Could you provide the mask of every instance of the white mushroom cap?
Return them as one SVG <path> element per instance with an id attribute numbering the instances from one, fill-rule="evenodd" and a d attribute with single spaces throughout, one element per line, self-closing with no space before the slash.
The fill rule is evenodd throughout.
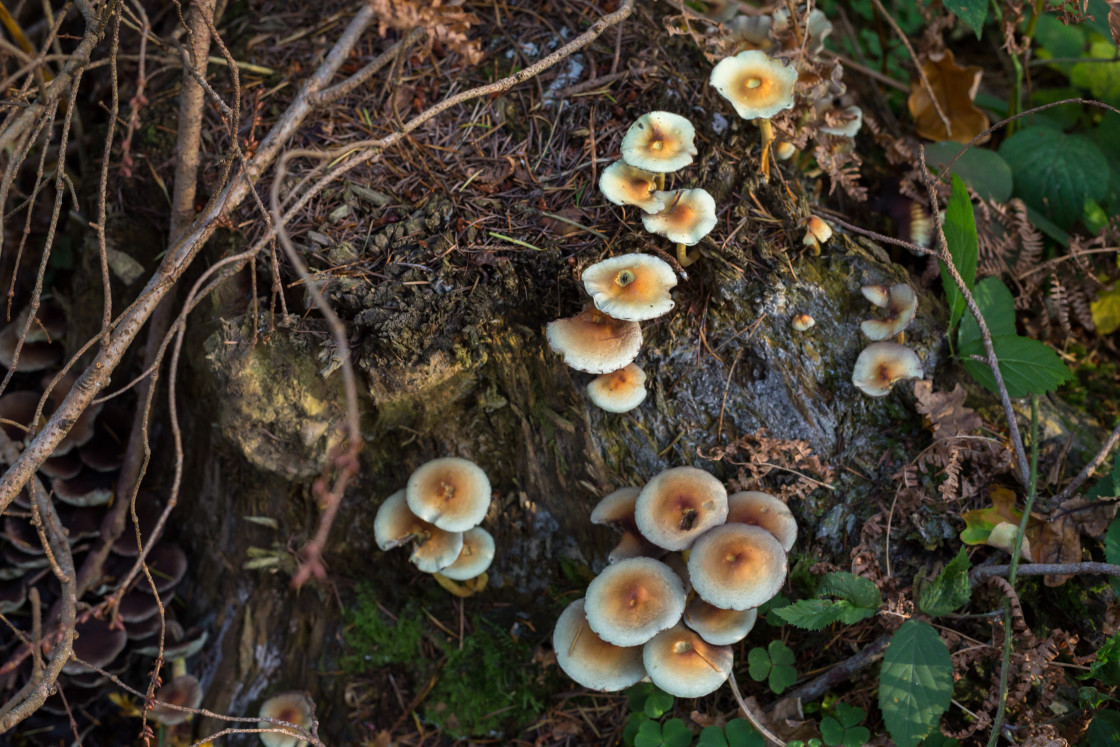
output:
<path id="1" fill-rule="evenodd" d="M 835 126 L 821 126 L 818 131 L 838 136 L 853 138 L 858 134 L 862 124 L 862 111 L 860 107 L 854 105 L 845 107 L 842 111 L 846 114 L 844 124 Z"/>
<path id="2" fill-rule="evenodd" d="M 450 532 L 461 532 L 476 526 L 485 516 L 491 502 L 491 486 L 485 472 L 477 465 L 467 459 L 450 457 L 431 460 L 419 468 L 409 477 L 406 489 L 406 499 L 410 510 L 420 518 Z"/>
<path id="3" fill-rule="evenodd" d="M 273 696 L 262 704 L 258 717 L 283 721 L 297 726 L 305 730 L 309 730 L 313 722 L 312 704 L 307 696 L 300 692 L 290 692 Z M 260 733 L 261 742 L 268 747 L 305 747 L 308 742 L 290 734 L 283 734 L 273 731 Z M 277 729 L 283 727 L 261 720 L 257 726 L 262 729 Z"/>
<path id="4" fill-rule="evenodd" d="M 744 43 L 754 48 L 767 49 L 773 45 L 769 37 L 769 33 L 772 25 L 772 18 L 768 15 L 744 15 L 737 15 L 725 24 L 728 32 L 727 36 L 732 41 Z"/>
<path id="5" fill-rule="evenodd" d="M 570 604 L 559 616 L 553 634 L 553 646 L 559 667 L 579 684 L 590 689 L 605 691 L 621 690 L 640 681 L 645 675 L 641 646 L 621 647 L 603 641 L 587 624 L 584 599 L 578 599 Z"/>
<path id="6" fill-rule="evenodd" d="M 618 205 L 633 205 L 649 213 L 658 212 L 664 208 L 664 201 L 655 195 L 657 173 L 632 166 L 623 161 L 616 161 L 602 171 L 599 182 L 600 191 L 611 202 Z"/>
<path id="7" fill-rule="evenodd" d="M 634 557 L 609 565 L 588 585 L 586 599 L 587 616 L 590 627 L 604 640 L 619 646 L 635 646 L 644 643 L 657 633 L 677 623 L 684 611 L 686 596 L 679 577 L 671 568 L 657 560 L 644 557 Z"/>
<path id="8" fill-rule="evenodd" d="M 797 523 L 787 505 L 776 497 L 767 493 L 755 491 L 743 491 L 728 496 L 728 515 L 726 523 L 738 523 L 758 526 L 766 530 L 776 537 L 782 545 L 787 554 L 796 542 L 797 532 Z"/>
<path id="9" fill-rule="evenodd" d="M 480 527 L 473 527 L 462 534 L 462 548 L 457 558 L 451 564 L 439 569 L 440 573 L 447 578 L 457 581 L 464 581 L 475 578 L 485 572 L 492 563 L 495 553 L 495 543 L 491 534 L 486 530 Z"/>
<path id="10" fill-rule="evenodd" d="M 799 313 L 794 316 L 791 321 L 791 326 L 795 331 L 804 332 L 815 326 L 815 319 L 809 315 L 804 313 Z"/>
<path id="11" fill-rule="evenodd" d="M 645 557 L 658 558 L 664 551 L 650 543 L 634 531 L 626 530 L 615 547 L 608 553 L 608 563 L 614 563 L 634 557 Z"/>
<path id="12" fill-rule="evenodd" d="M 757 619 L 757 608 L 745 610 L 728 610 L 714 606 L 698 597 L 694 597 L 687 605 L 683 620 L 686 625 L 697 633 L 707 642 L 713 645 L 731 645 L 743 639 L 753 628 Z"/>
<path id="13" fill-rule="evenodd" d="M 635 364 L 631 364 L 622 369 L 596 377 L 587 387 L 589 397 L 593 403 L 605 411 L 613 413 L 625 413 L 639 406 L 648 395 L 645 388 L 646 374 Z"/>
<path id="14" fill-rule="evenodd" d="M 675 305 L 668 291 L 677 284 L 676 274 L 668 263 L 653 255 L 634 253 L 609 258 L 596 263 L 585 269 L 581 277 L 585 289 L 592 298 L 596 308 L 614 318 L 625 321 L 642 321 L 659 317 L 672 309 Z"/>
<path id="15" fill-rule="evenodd" d="M 637 357 L 642 343 L 642 335 L 639 323 L 617 320 L 599 311 L 592 304 L 588 304 L 584 311 L 574 317 L 556 320 L 547 325 L 546 336 L 550 347 L 562 356 L 565 364 L 577 370 L 595 374 L 609 373 L 625 367 Z"/>
<path id="16" fill-rule="evenodd" d="M 628 529 L 634 527 L 634 507 L 641 489 L 634 487 L 625 487 L 614 491 L 601 499 L 591 512 L 590 519 L 592 523 L 599 525 L 617 525 Z"/>
<path id="17" fill-rule="evenodd" d="M 674 242 L 690 246 L 696 244 L 714 228 L 718 221 L 715 200 L 705 189 L 697 188 L 656 193 L 663 197 L 667 206 L 661 213 L 642 215 L 643 225 L 647 231 L 663 236 Z"/>
<path id="18" fill-rule="evenodd" d="M 882 308 L 886 308 L 890 301 L 890 292 L 891 288 L 885 284 L 874 284 L 861 287 L 861 293 L 869 302 L 878 307 Z"/>
<path id="19" fill-rule="evenodd" d="M 411 562 L 422 572 L 433 573 L 455 562 L 463 548 L 463 535 L 459 532 L 449 532 L 419 518 L 408 508 L 405 490 L 400 490 L 384 501 L 379 508 L 374 521 L 375 539 L 380 549 L 389 550 L 404 544 L 414 538 L 418 543 L 410 557 Z"/>
<path id="20" fill-rule="evenodd" d="M 808 38 L 805 49 L 812 55 L 816 55 L 823 49 L 825 38 L 830 35 L 833 30 L 833 26 L 823 11 L 814 8 L 810 14 L 806 26 Z M 779 9 L 773 13 L 773 22 L 775 31 L 779 34 L 784 34 L 789 25 L 789 12 L 785 9 Z M 800 18 L 797 22 L 800 26 Z"/>
<path id="21" fill-rule="evenodd" d="M 914 351 L 902 345 L 891 342 L 877 342 L 870 345 L 862 351 L 856 360 L 852 375 L 852 383 L 867 395 L 874 397 L 886 396 L 895 382 L 905 379 L 921 378 L 923 374 L 920 360 Z"/>
<path id="22" fill-rule="evenodd" d="M 658 634 L 643 647 L 643 660 L 647 673 L 654 684 L 666 692 L 677 697 L 701 697 L 715 691 L 725 682 L 731 673 L 733 654 L 730 646 L 714 646 L 706 642 L 698 635 L 681 624 L 677 625 Z"/>
<path id="23" fill-rule="evenodd" d="M 779 541 L 765 529 L 747 524 L 727 524 L 711 529 L 697 540 L 692 548 L 688 562 L 690 577 L 696 593 L 703 599 L 716 606 L 726 609 L 744 610 L 761 605 L 776 595 L 785 581 L 788 565 L 786 553 Z"/>
<path id="24" fill-rule="evenodd" d="M 796 69 L 770 57 L 760 50 L 748 50 L 720 61 L 711 72 L 710 85 L 731 102 L 741 118 L 749 120 L 758 118 L 769 119 L 781 111 L 793 107 L 793 88 L 798 76 Z"/>
<path id="25" fill-rule="evenodd" d="M 173 726 L 189 720 L 193 714 L 189 712 L 170 708 L 162 704 L 168 704 L 196 710 L 201 703 L 203 695 L 202 690 L 197 678 L 188 674 L 176 677 L 161 687 L 155 694 L 155 702 L 149 716 L 154 721 L 169 726 Z"/>
<path id="26" fill-rule="evenodd" d="M 917 297 L 912 287 L 904 283 L 889 287 L 887 302 L 885 306 L 888 312 L 887 316 L 881 320 L 867 320 L 861 323 L 861 329 L 865 336 L 874 341 L 885 340 L 895 336 L 905 329 L 915 316 L 918 303 Z"/>
<path id="27" fill-rule="evenodd" d="M 655 111 L 643 115 L 629 128 L 621 143 L 622 158 L 626 163 L 638 168 L 659 173 L 673 172 L 691 163 L 698 150 L 694 144 L 695 130 L 689 120 L 682 116 L 665 111 Z"/>
<path id="28" fill-rule="evenodd" d="M 683 550 L 708 529 L 725 521 L 728 509 L 726 490 L 721 482 L 706 471 L 692 467 L 679 467 L 664 471 L 654 477 L 641 491 L 635 504 L 635 518 L 638 530 L 649 540 L 660 547 L 670 550 Z"/>

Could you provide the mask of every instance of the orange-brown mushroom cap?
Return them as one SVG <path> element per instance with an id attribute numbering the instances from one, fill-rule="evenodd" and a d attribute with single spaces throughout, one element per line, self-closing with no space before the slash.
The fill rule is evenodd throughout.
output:
<path id="1" fill-rule="evenodd" d="M 597 309 L 613 318 L 625 321 L 642 321 L 660 317 L 675 306 L 669 291 L 677 284 L 676 274 L 668 263 L 656 256 L 638 253 L 632 253 L 609 258 L 589 266 L 582 274 L 581 278 L 585 289 L 591 297 Z"/>
<path id="2" fill-rule="evenodd" d="M 797 523 L 792 513 L 786 504 L 775 496 L 760 491 L 741 491 L 728 497 L 728 514 L 726 523 L 738 523 L 758 526 L 768 531 L 778 539 L 787 554 L 796 542 L 797 532 Z"/>
<path id="3" fill-rule="evenodd" d="M 419 518 L 408 508 L 405 490 L 400 490 L 384 501 L 378 509 L 374 523 L 375 540 L 380 549 L 388 550 L 404 544 L 413 538 L 419 542 L 410 559 L 423 572 L 434 573 L 455 562 L 462 550 L 464 536 L 458 532 L 449 532 Z"/>
<path id="4" fill-rule="evenodd" d="M 697 634 L 680 623 L 654 636 L 643 648 L 643 662 L 651 681 L 658 687 L 676 697 L 701 697 L 715 691 L 725 682 L 731 673 L 733 654 L 730 646 L 714 646 L 705 641 Z"/>
<path id="5" fill-rule="evenodd" d="M 300 692 L 289 692 L 274 696 L 263 703 L 258 715 L 259 718 L 279 720 L 292 724 L 306 731 L 310 729 L 313 723 L 313 705 L 307 696 Z M 307 742 L 292 734 L 273 731 L 260 733 L 260 740 L 268 747 L 303 747 Z M 276 729 L 284 727 L 261 720 L 257 726 L 262 729 Z"/>
<path id="6" fill-rule="evenodd" d="M 727 524 L 711 529 L 696 541 L 691 550 L 688 567 L 694 589 L 701 598 L 718 607 L 726 609 L 744 610 L 761 605 L 776 595 L 785 581 L 788 565 L 786 553 L 781 544 L 773 535 L 760 527 L 743 524 Z"/>
<path id="7" fill-rule="evenodd" d="M 664 208 L 664 201 L 655 195 L 657 188 L 657 173 L 633 166 L 623 161 L 616 161 L 604 169 L 599 181 L 599 188 L 603 195 L 611 202 L 618 205 L 633 205 L 649 213 L 658 212 Z"/>
<path id="8" fill-rule="evenodd" d="M 605 691 L 618 691 L 630 686 L 641 680 L 646 674 L 642 659 L 642 646 L 620 647 L 602 640 L 590 627 L 587 622 L 584 599 L 578 599 L 570 604 L 559 616 L 553 634 L 553 645 L 558 664 L 565 673 L 579 684 L 590 689 Z"/>
<path id="9" fill-rule="evenodd" d="M 203 694 L 197 678 L 191 675 L 181 675 L 164 684 L 155 694 L 155 702 L 148 716 L 153 720 L 164 725 L 173 726 L 184 722 L 191 718 L 192 714 L 188 711 L 183 711 L 168 707 L 167 704 L 186 708 L 195 709 L 201 704 Z"/>
<path id="10" fill-rule="evenodd" d="M 887 316 L 880 320 L 865 320 L 861 325 L 861 329 L 864 335 L 874 341 L 886 340 L 902 332 L 915 316 L 918 302 L 917 297 L 912 287 L 905 283 L 901 283 L 890 287 L 887 293 L 887 301 L 886 305 L 876 304 L 887 308 Z M 878 286 L 871 286 L 873 295 L 876 300 L 880 299 L 880 291 Z"/>
<path id="11" fill-rule="evenodd" d="M 623 560 L 608 566 L 588 585 L 586 597 L 586 608 L 589 625 L 604 641 L 620 646 L 635 646 L 646 642 L 656 633 L 677 623 L 684 610 L 686 598 L 684 589 L 677 574 L 665 564 L 650 558 L 636 557 Z"/>
<path id="12" fill-rule="evenodd" d="M 634 508 L 640 489 L 636 487 L 625 487 L 614 491 L 602 498 L 596 505 L 592 511 L 590 517 L 591 522 L 598 525 L 611 525 L 629 529 L 635 528 L 634 517 Z"/>
<path id="13" fill-rule="evenodd" d="M 625 413 L 639 406 L 647 396 L 647 390 L 645 389 L 646 375 L 642 369 L 632 363 L 620 370 L 600 375 L 588 384 L 587 391 L 592 402 L 600 408 L 610 413 Z"/>
<path id="14" fill-rule="evenodd" d="M 695 129 L 687 118 L 670 112 L 654 111 L 640 116 L 628 130 L 621 143 L 622 158 L 629 165 L 649 171 L 660 173 L 673 172 L 691 163 L 698 151 L 694 143 Z"/>
<path id="15" fill-rule="evenodd" d="M 731 102 L 740 117 L 747 120 L 759 118 L 768 119 L 780 112 L 793 106 L 793 89 L 798 77 L 796 67 L 788 66 L 759 50 L 748 50 L 722 60 L 712 69 L 709 84 Z"/>
<path id="16" fill-rule="evenodd" d="M 406 499 L 410 510 L 420 518 L 450 532 L 461 532 L 476 526 L 485 516 L 491 502 L 491 486 L 485 472 L 477 465 L 467 459 L 452 457 L 431 460 L 419 468 L 409 477 L 406 489 Z"/>
<path id="17" fill-rule="evenodd" d="M 690 246 L 696 244 L 714 228 L 718 221 L 714 198 L 705 189 L 698 188 L 656 193 L 664 198 L 666 208 L 655 214 L 643 214 L 642 219 L 644 227 L 649 232 L 664 236 L 674 242 Z"/>
<path id="18" fill-rule="evenodd" d="M 458 556 L 453 563 L 438 570 L 443 576 L 456 581 L 464 581 L 475 578 L 485 572 L 492 563 L 495 553 L 495 543 L 491 534 L 486 530 L 480 527 L 473 527 L 462 534 L 462 548 Z"/>
<path id="19" fill-rule="evenodd" d="M 593 304 L 588 304 L 583 312 L 574 317 L 556 320 L 547 325 L 546 336 L 551 348 L 563 357 L 564 363 L 574 369 L 595 374 L 604 374 L 624 368 L 637 357 L 643 341 L 639 323 L 614 319 L 595 308 Z"/>
<path id="20" fill-rule="evenodd" d="M 852 372 L 852 382 L 859 390 L 872 397 L 882 397 L 887 395 L 895 382 L 905 379 L 921 378 L 923 374 L 920 360 L 914 351 L 902 345 L 892 342 L 875 342 L 864 349 L 857 358 Z"/>
<path id="21" fill-rule="evenodd" d="M 634 531 L 625 530 L 619 541 L 608 555 L 608 563 L 616 563 L 623 560 L 636 557 L 644 557 L 659 558 L 664 551 L 650 543 Z"/>
<path id="22" fill-rule="evenodd" d="M 695 596 L 687 605 L 683 620 L 688 627 L 696 632 L 707 642 L 713 645 L 731 645 L 743 639 L 753 628 L 757 619 L 757 608 L 745 610 L 730 610 L 717 607 Z"/>
<path id="23" fill-rule="evenodd" d="M 685 550 L 698 537 L 711 527 L 721 524 L 726 520 L 728 508 L 726 490 L 719 480 L 703 470 L 691 467 L 679 467 L 667 470 L 655 476 L 641 491 L 635 504 L 635 520 L 639 531 L 649 540 L 660 547 L 670 550 Z"/>

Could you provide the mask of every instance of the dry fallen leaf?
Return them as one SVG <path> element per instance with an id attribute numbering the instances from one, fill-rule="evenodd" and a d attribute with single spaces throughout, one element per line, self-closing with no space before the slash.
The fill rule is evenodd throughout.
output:
<path id="1" fill-rule="evenodd" d="M 935 141 L 953 140 L 965 144 L 989 127 L 988 115 L 973 103 L 983 72 L 979 66 L 961 67 L 955 63 L 952 52 L 947 50 L 939 53 L 931 53 L 923 68 L 931 88 L 948 120 L 952 131 L 948 132 L 927 91 L 920 80 L 913 81 L 908 105 L 915 122 L 917 132 L 921 137 Z M 979 142 L 988 140 L 987 136 Z"/>
<path id="2" fill-rule="evenodd" d="M 1108 21 L 1111 33 L 1115 44 L 1120 46 L 1120 0 L 1108 0 L 1110 8 L 1108 16 Z"/>
<path id="3" fill-rule="evenodd" d="M 959 382 L 952 392 L 934 392 L 932 382 L 925 380 L 918 380 L 914 386 L 914 393 L 917 400 L 916 410 L 925 416 L 926 421 L 933 431 L 935 439 L 959 437 L 979 428 L 983 425 L 981 418 L 970 408 L 964 405 L 966 391 Z"/>

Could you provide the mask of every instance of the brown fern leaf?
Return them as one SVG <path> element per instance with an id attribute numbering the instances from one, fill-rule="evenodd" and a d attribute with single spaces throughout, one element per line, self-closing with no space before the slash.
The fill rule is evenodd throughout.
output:
<path id="1" fill-rule="evenodd" d="M 1072 329 L 1069 316 L 1069 303 L 1067 299 L 1066 289 L 1059 279 L 1056 272 L 1052 269 L 1050 274 L 1051 280 L 1051 287 L 1050 300 L 1054 306 L 1057 317 L 1062 330 L 1068 335 L 1072 335 Z"/>
<path id="2" fill-rule="evenodd" d="M 833 193 L 838 185 L 850 196 L 857 201 L 867 201 L 867 188 L 860 183 L 860 172 L 861 160 L 856 152 L 850 149 L 850 139 L 831 135 L 824 135 L 819 138 L 814 147 L 814 155 L 820 167 L 829 174 L 831 182 L 829 194 Z"/>

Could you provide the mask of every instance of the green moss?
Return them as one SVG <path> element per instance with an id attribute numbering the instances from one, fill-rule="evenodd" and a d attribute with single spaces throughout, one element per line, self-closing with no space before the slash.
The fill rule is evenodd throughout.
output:
<path id="1" fill-rule="evenodd" d="M 342 658 L 341 663 L 346 672 L 360 673 L 376 666 L 412 663 L 422 660 L 422 638 L 427 628 L 427 623 L 421 611 L 410 601 L 394 623 L 376 604 L 376 594 L 372 586 L 362 584 L 358 590 L 358 598 L 354 607 L 344 611 L 344 636 L 346 644 L 351 653 Z"/>

